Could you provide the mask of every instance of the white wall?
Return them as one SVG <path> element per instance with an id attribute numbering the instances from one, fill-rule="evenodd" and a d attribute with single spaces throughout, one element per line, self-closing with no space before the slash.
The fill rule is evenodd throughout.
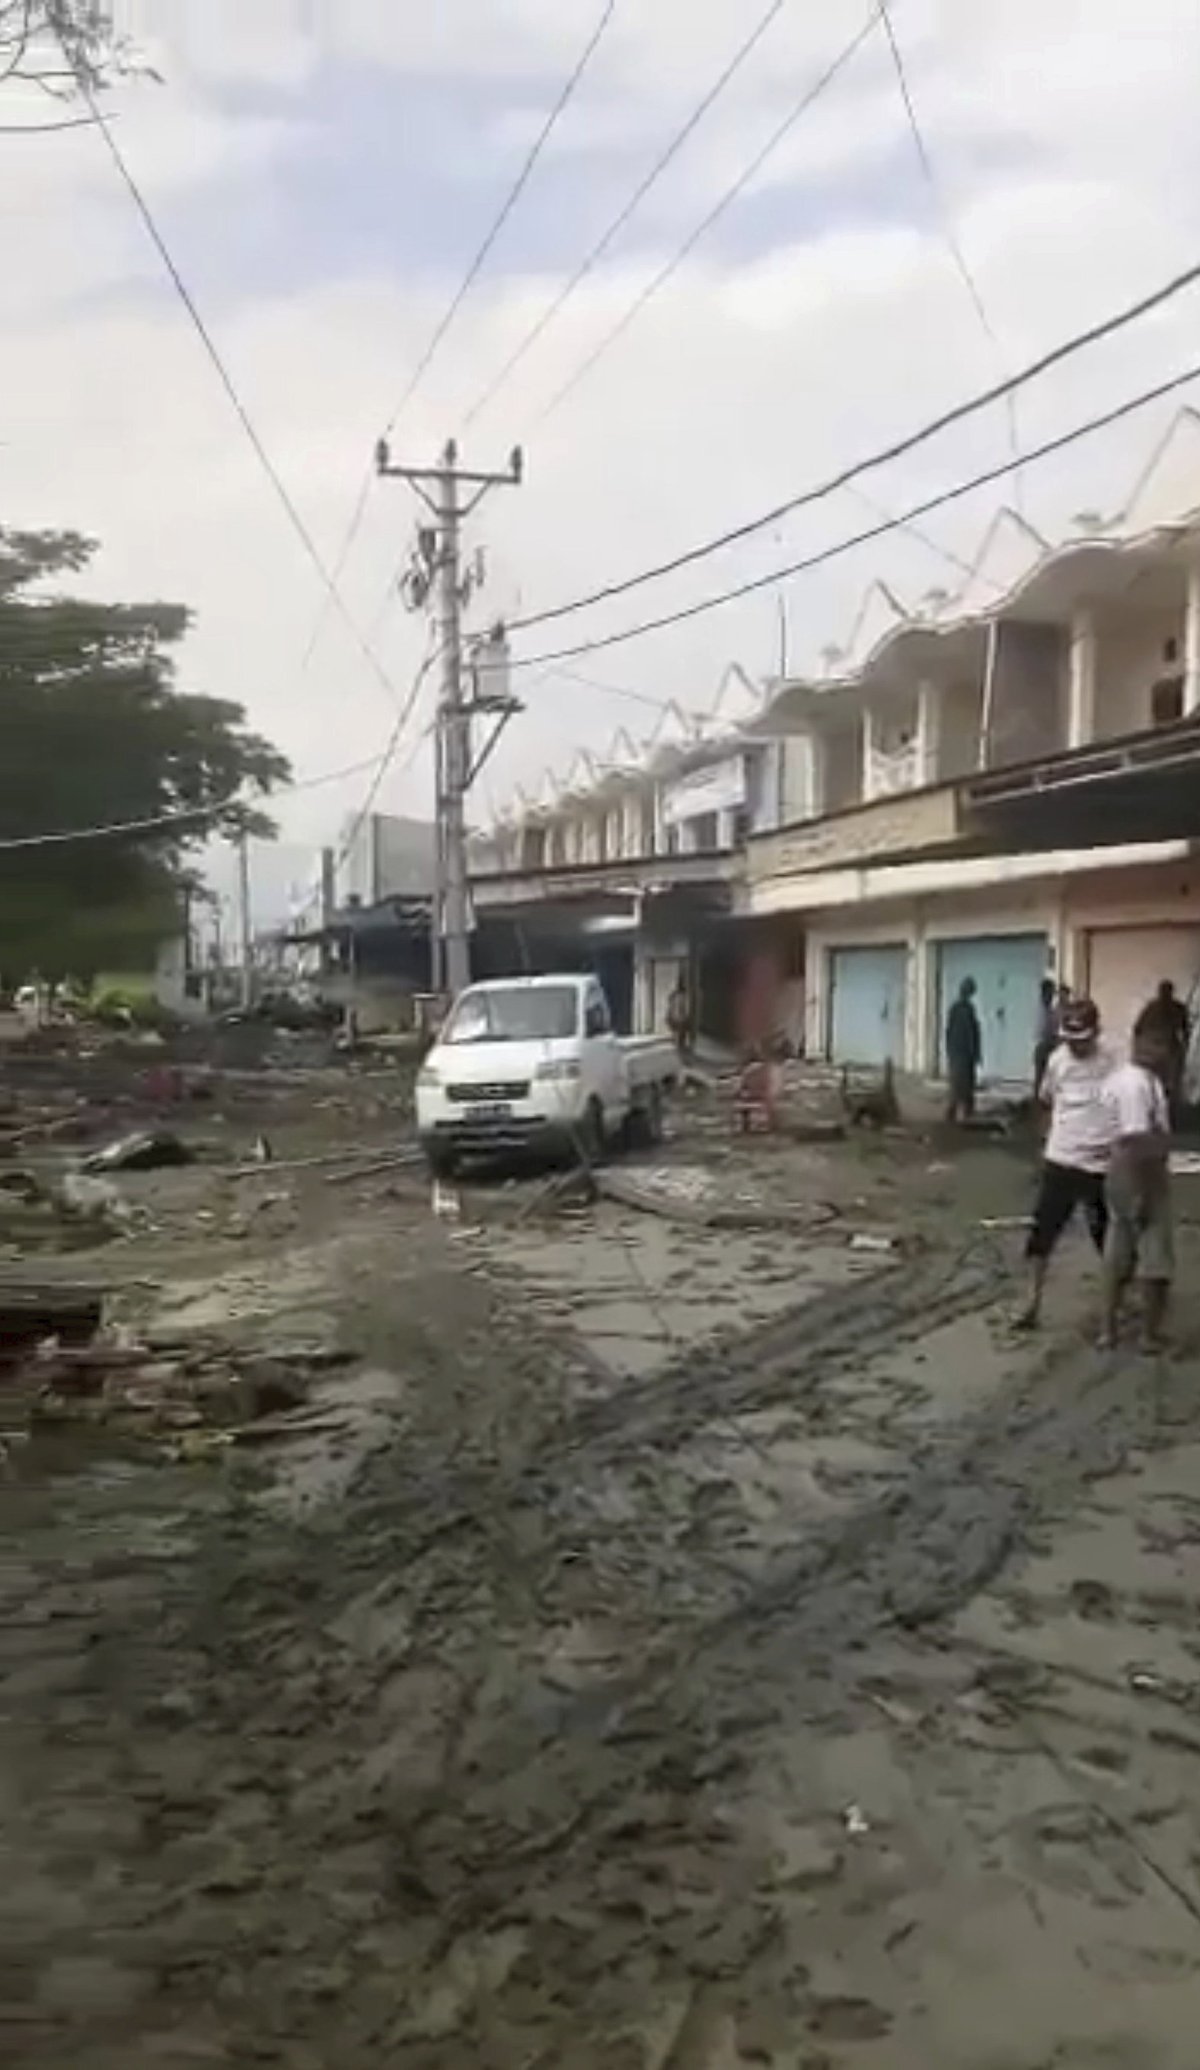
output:
<path id="1" fill-rule="evenodd" d="M 997 626 L 989 721 L 988 766 L 994 768 L 1034 760 L 1066 746 L 1069 691 L 1069 634 L 1063 626 L 1005 618 Z"/>
<path id="2" fill-rule="evenodd" d="M 1151 693 L 1154 682 L 1165 674 L 1183 671 L 1184 616 L 1182 604 L 1178 610 L 1133 615 L 1112 613 L 1097 617 L 1095 736 L 1099 741 L 1147 728 L 1152 724 Z M 1179 658 L 1173 667 L 1164 658 L 1164 646 L 1172 637 L 1178 641 Z"/>
<path id="3" fill-rule="evenodd" d="M 948 686 L 943 693 L 941 715 L 941 733 L 937 773 L 939 780 L 948 781 L 974 773 L 980 767 L 980 732 L 982 720 L 982 686 L 980 682 L 962 681 Z"/>
<path id="4" fill-rule="evenodd" d="M 338 872 L 336 896 L 340 905 L 355 897 L 369 905 L 391 895 L 416 896 L 432 892 L 434 880 L 435 833 L 432 823 L 388 814 L 370 814 L 361 820 L 348 822 L 343 832 L 343 843 L 348 845 Z"/>
<path id="5" fill-rule="evenodd" d="M 823 740 L 824 782 L 823 812 L 832 812 L 862 801 L 862 760 L 861 727 L 856 721 L 852 726 L 828 731 Z"/>
<path id="6" fill-rule="evenodd" d="M 814 817 L 817 810 L 817 753 L 812 734 L 804 734 L 782 740 L 776 744 L 778 785 L 779 824 L 788 825 Z"/>

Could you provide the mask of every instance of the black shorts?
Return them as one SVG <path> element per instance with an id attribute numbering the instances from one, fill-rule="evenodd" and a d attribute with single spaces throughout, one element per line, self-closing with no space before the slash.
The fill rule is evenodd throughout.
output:
<path id="1" fill-rule="evenodd" d="M 1026 1256 L 1031 1259 L 1048 1258 L 1077 1207 L 1082 1207 L 1090 1236 L 1097 1250 L 1103 1251 L 1108 1221 L 1105 1175 L 1046 1161 L 1043 1167 L 1026 1248 Z"/>

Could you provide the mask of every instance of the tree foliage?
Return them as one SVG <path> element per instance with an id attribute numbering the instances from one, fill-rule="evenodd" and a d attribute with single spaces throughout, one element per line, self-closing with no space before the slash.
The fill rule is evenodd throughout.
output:
<path id="1" fill-rule="evenodd" d="M 0 0 L 0 87 L 7 82 L 24 83 L 52 100 L 71 101 L 97 94 L 115 78 L 145 71 L 130 40 L 116 32 L 112 0 Z M 20 124 L 23 129 L 38 125 Z"/>
<path id="2" fill-rule="evenodd" d="M 176 691 L 172 652 L 189 624 L 186 608 L 171 604 L 107 604 L 60 589 L 60 580 L 86 573 L 94 544 L 72 532 L 19 532 L 0 529 L 0 969 L 7 974 L 37 965 L 46 975 L 144 961 L 146 946 L 170 930 L 193 872 L 195 851 L 213 832 L 270 834 L 274 828 L 252 802 L 289 777 L 288 763 L 264 738 L 246 728 L 243 706 L 233 701 Z M 136 832 L 6 849 L 3 844 L 32 836 L 163 819 L 178 813 L 190 816 Z"/>

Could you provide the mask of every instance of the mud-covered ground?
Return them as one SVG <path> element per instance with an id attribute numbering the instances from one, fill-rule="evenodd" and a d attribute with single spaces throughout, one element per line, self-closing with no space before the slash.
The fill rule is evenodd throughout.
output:
<path id="1" fill-rule="evenodd" d="M 344 1095 L 322 1085 L 275 1105 L 276 1166 L 234 1178 L 213 1163 L 127 1182 L 140 1226 L 91 1262 L 114 1285 L 113 1314 L 175 1355 L 187 1341 L 288 1353 L 337 1338 L 356 1358 L 318 1384 L 313 1427 L 252 1446 L 192 1451 L 100 1423 L 46 1430 L 14 1450 L 1 1486 L 0 2037 L 7 2059 L 35 2070 L 282 2064 L 301 2070 L 738 2070 L 1194 2070 L 1200 2019 L 1200 1386 L 1195 1231 L 1184 1226 L 1177 1355 L 1157 1363 L 1088 1349 L 1091 1291 L 1082 1243 L 1064 1253 L 1043 1338 L 1019 1347 L 1003 1325 L 1021 1238 L 1007 1223 L 1028 1201 L 1028 1155 L 924 1137 L 732 1147 L 724 1120 L 703 1100 L 685 1111 L 663 1162 L 679 1214 L 554 1202 L 536 1182 L 471 1190 L 458 1220 L 434 1220 L 425 1187 L 404 1166 L 348 1179 L 287 1160 L 395 1134 L 371 1080 Z M 731 1226 L 710 1228 L 695 1206 L 716 1194 Z"/>

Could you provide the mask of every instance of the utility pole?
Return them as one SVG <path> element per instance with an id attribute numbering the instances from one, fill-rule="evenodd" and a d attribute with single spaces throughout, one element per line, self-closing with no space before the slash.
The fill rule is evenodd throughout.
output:
<path id="1" fill-rule="evenodd" d="M 386 440 L 375 449 L 378 474 L 408 481 L 434 515 L 436 530 L 418 534 L 419 561 L 408 576 L 407 593 L 411 602 L 422 605 L 432 592 L 441 676 L 435 743 L 436 795 L 436 883 L 434 907 L 435 988 L 457 994 L 470 980 L 470 912 L 466 836 L 466 798 L 472 778 L 472 704 L 463 692 L 462 611 L 471 587 L 461 568 L 461 525 L 494 486 L 520 486 L 523 467 L 521 450 L 515 448 L 504 472 L 483 472 L 459 468 L 456 442 L 448 441 L 438 467 L 426 468 L 393 463 Z"/>
<path id="2" fill-rule="evenodd" d="M 237 841 L 238 861 L 240 951 L 240 999 L 243 1010 L 248 1010 L 253 1002 L 253 941 L 250 876 L 249 837 L 243 828 Z"/>

